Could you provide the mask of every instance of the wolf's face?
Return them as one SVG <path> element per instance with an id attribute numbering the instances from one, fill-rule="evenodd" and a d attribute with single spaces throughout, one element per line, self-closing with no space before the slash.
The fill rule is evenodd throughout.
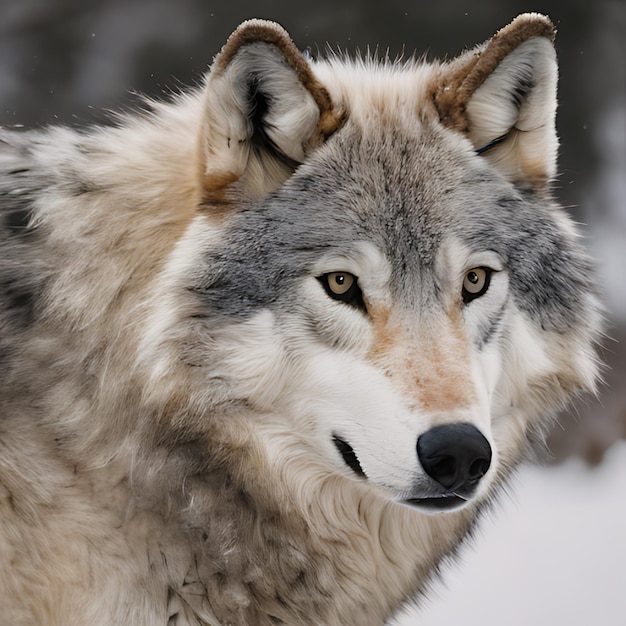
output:
<path id="1" fill-rule="evenodd" d="M 290 453 L 318 455 L 320 463 L 382 489 L 393 499 L 432 510 L 454 509 L 488 492 L 503 456 L 506 463 L 529 425 L 516 425 L 520 403 L 533 376 L 554 377 L 561 365 L 551 360 L 546 334 L 565 332 L 574 323 L 584 271 L 553 207 L 545 208 L 492 171 L 470 144 L 429 123 L 390 128 L 388 123 L 366 127 L 349 122 L 276 192 L 238 212 L 207 247 L 203 217 L 197 224 L 193 270 L 185 269 L 187 284 L 208 320 L 206 332 L 212 343 L 208 358 L 221 384 L 227 383 L 229 399 L 252 404 L 276 428 L 297 438 Z"/>
<path id="2" fill-rule="evenodd" d="M 253 102 L 220 107 L 243 110 L 249 145 L 244 155 L 232 155 L 238 125 L 231 121 L 222 154 L 213 143 L 205 152 L 207 204 L 237 202 L 239 208 L 218 219 L 198 216 L 173 256 L 170 270 L 176 283 L 185 287 L 194 328 L 181 360 L 206 368 L 206 393 L 227 403 L 253 407 L 258 433 L 267 432 L 267 457 L 283 465 L 287 455 L 318 466 L 318 472 L 339 473 L 385 493 L 391 499 L 430 511 L 452 510 L 481 499 L 524 453 L 527 440 L 544 428 L 543 413 L 554 409 L 572 389 L 591 386 L 594 374 L 590 343 L 579 323 L 592 311 L 587 264 L 565 215 L 549 201 L 545 182 L 553 174 L 556 139 L 553 131 L 555 66 L 552 46 L 545 37 L 537 34 L 504 53 L 462 107 L 466 127 L 446 118 L 459 114 L 446 99 L 447 84 L 458 79 L 459 61 L 449 75 L 431 67 L 319 67 L 318 74 L 348 115 L 335 115 L 335 129 L 307 154 L 306 146 L 317 122 L 329 117 L 313 87 L 292 78 L 293 60 L 285 62 L 275 43 L 246 43 L 234 51 L 227 46 L 207 87 L 212 94 L 228 88 Z M 229 124 L 212 119 L 212 132 Z"/>

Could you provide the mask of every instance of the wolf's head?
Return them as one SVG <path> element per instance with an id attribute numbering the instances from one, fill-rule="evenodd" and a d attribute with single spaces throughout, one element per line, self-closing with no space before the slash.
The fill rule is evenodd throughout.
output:
<path id="1" fill-rule="evenodd" d="M 198 152 L 201 211 L 172 255 L 164 282 L 173 317 L 156 322 L 152 341 L 162 348 L 154 370 L 163 374 L 173 361 L 186 370 L 194 403 L 209 415 L 226 410 L 245 414 L 267 462 L 287 471 L 304 466 L 326 476 L 344 475 L 395 500 L 431 510 L 451 510 L 484 497 L 550 424 L 548 417 L 575 392 L 593 388 L 596 371 L 593 347 L 598 325 L 589 267 L 567 215 L 550 200 L 549 185 L 555 174 L 557 143 L 555 124 L 557 70 L 551 23 L 541 15 L 522 15 L 486 43 L 448 63 L 349 61 L 338 59 L 314 63 L 302 57 L 281 27 L 263 21 L 246 22 L 235 32 L 217 58 L 207 80 Z"/>

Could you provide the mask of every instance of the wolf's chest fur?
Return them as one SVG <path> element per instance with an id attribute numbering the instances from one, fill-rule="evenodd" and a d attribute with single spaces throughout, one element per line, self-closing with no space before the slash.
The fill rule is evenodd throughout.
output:
<path id="1" fill-rule="evenodd" d="M 550 21 L 530 13 L 519 17 L 484 44 L 447 63 L 306 60 L 276 24 L 253 20 L 236 30 L 214 62 L 204 87 L 107 129 L 0 132 L 0 371 L 3 380 L 0 447 L 0 619 L 12 624 L 381 624 L 419 595 L 442 559 L 452 554 L 513 469 L 552 424 L 550 416 L 578 391 L 593 389 L 597 370 L 593 345 L 600 328 L 589 265 L 568 217 L 551 199 L 549 186 L 556 169 L 556 66 Z"/>

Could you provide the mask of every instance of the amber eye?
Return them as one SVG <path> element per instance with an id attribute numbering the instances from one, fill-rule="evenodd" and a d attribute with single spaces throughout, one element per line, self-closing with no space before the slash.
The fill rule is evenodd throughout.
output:
<path id="1" fill-rule="evenodd" d="M 343 272 L 334 272 L 326 275 L 329 290 L 335 295 L 341 296 L 347 293 L 356 281 L 354 275 Z"/>
<path id="2" fill-rule="evenodd" d="M 356 276 L 348 272 L 332 272 L 318 276 L 318 279 L 323 286 L 327 294 L 332 298 L 358 307 L 365 310 L 365 306 L 361 290 L 358 285 L 358 280 Z"/>
<path id="3" fill-rule="evenodd" d="M 466 304 L 483 295 L 488 290 L 492 271 L 488 268 L 482 267 L 474 268 L 466 272 L 463 283 L 462 294 L 463 300 Z"/>

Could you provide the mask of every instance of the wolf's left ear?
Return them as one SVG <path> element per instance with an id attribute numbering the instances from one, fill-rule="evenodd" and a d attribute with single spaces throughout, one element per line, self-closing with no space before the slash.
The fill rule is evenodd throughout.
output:
<path id="1" fill-rule="evenodd" d="M 275 23 L 261 20 L 250 20 L 239 26 L 231 36 L 215 60 L 207 80 L 204 104 L 204 116 L 200 147 L 202 187 L 208 196 L 221 194 L 225 188 L 236 182 L 246 193 L 259 196 L 278 188 L 289 177 L 310 151 L 323 142 L 345 122 L 345 113 L 334 106 L 327 90 L 315 77 L 307 61 L 296 47 L 284 29 Z"/>
<path id="2" fill-rule="evenodd" d="M 541 189 L 555 175 L 558 143 L 555 127 L 557 76 L 557 62 L 553 43 L 555 28 L 547 17 L 531 13 L 519 16 L 486 43 L 466 53 L 444 66 L 436 84 L 434 100 L 443 124 L 467 134 L 477 153 L 482 154 L 508 178 L 517 184 Z"/>

